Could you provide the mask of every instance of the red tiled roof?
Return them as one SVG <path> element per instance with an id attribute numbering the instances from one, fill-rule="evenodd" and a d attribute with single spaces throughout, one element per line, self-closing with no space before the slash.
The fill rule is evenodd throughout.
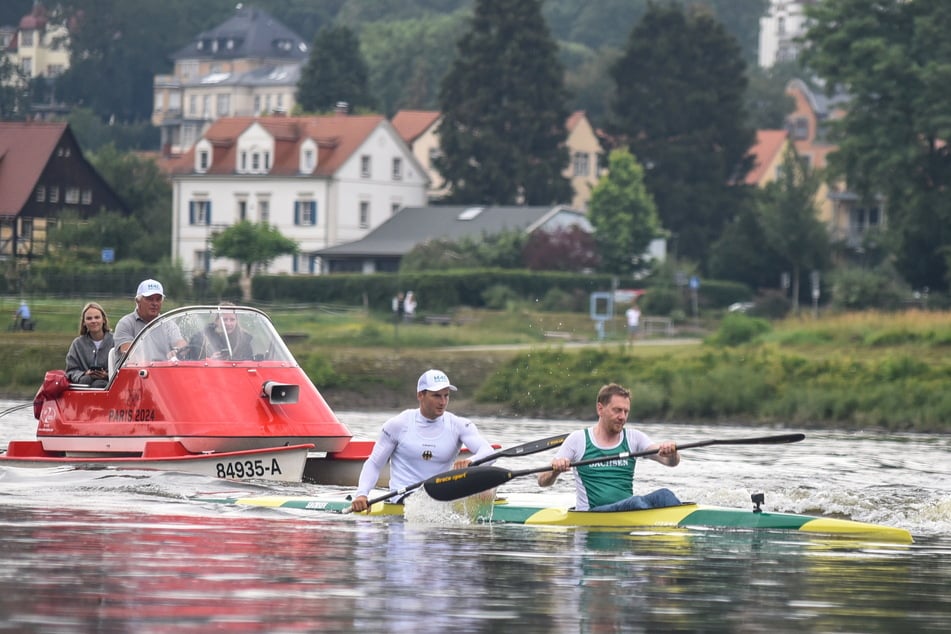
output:
<path id="1" fill-rule="evenodd" d="M 570 115 L 566 121 L 566 129 L 570 134 L 581 120 L 586 116 L 586 112 L 582 110 L 579 110 L 574 112 Z"/>
<path id="2" fill-rule="evenodd" d="M 394 115 L 391 122 L 399 135 L 405 142 L 410 143 L 414 141 L 430 127 L 440 116 L 439 111 L 405 110 L 401 110 Z"/>
<path id="3" fill-rule="evenodd" d="M 57 145 L 67 128 L 67 123 L 29 122 L 0 122 L 0 216 L 15 216 L 26 204 Z"/>
<path id="4" fill-rule="evenodd" d="M 745 181 L 746 185 L 758 185 L 761 181 L 776 156 L 782 149 L 788 135 L 787 130 L 757 130 L 756 137 L 756 144 L 750 150 L 754 157 L 754 166 L 747 175 Z"/>
<path id="5" fill-rule="evenodd" d="M 238 138 L 252 125 L 257 123 L 275 138 L 274 159 L 270 175 L 299 174 L 298 150 L 301 143 L 310 138 L 318 144 L 318 165 L 314 174 L 320 176 L 331 176 L 352 155 L 379 124 L 385 120 L 382 115 L 359 115 L 353 116 L 336 114 L 323 116 L 289 117 L 230 117 L 217 119 L 202 136 L 214 146 L 212 162 L 207 174 L 230 174 L 236 172 L 236 146 Z M 172 173 L 188 173 L 193 171 L 195 147 L 168 165 Z"/>

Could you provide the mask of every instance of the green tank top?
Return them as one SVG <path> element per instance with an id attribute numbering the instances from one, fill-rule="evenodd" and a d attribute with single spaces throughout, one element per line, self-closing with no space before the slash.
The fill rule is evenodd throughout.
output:
<path id="1" fill-rule="evenodd" d="M 620 459 L 575 467 L 586 492 L 589 508 L 592 508 L 625 499 L 633 495 L 633 480 L 636 458 Z M 622 435 L 622 440 L 619 446 L 611 449 L 602 449 L 596 446 L 591 437 L 591 429 L 585 429 L 586 444 L 583 460 L 594 459 L 630 451 L 626 430 Z"/>

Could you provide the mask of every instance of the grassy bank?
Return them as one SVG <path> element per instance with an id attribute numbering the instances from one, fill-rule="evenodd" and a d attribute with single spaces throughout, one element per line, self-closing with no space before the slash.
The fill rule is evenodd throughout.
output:
<path id="1" fill-rule="evenodd" d="M 453 408 L 460 413 L 591 419 L 596 388 L 608 381 L 622 382 L 634 391 L 634 418 L 681 421 L 714 420 L 777 422 L 801 427 L 876 428 L 887 430 L 943 431 L 951 430 L 951 362 L 946 359 L 951 340 L 951 313 L 854 314 L 818 319 L 793 319 L 772 324 L 745 319 L 729 320 L 702 344 L 641 342 L 626 347 L 621 319 L 608 326 L 606 340 L 595 341 L 593 325 L 586 315 L 538 313 L 523 310 L 456 313 L 453 325 L 393 324 L 386 316 L 311 307 L 280 307 L 267 309 L 301 364 L 335 410 L 411 407 L 416 376 L 429 367 L 442 367 L 461 389 Z M 47 369 L 62 367 L 66 350 L 78 324 L 79 305 L 53 302 L 35 308 L 41 329 L 32 333 L 4 332 L 0 340 L 4 364 L 0 365 L 0 391 L 15 398 L 31 398 Z M 544 336 L 554 330 L 591 345 L 580 348 L 564 346 L 565 339 Z M 105 305 L 113 320 L 130 309 L 128 300 Z"/>

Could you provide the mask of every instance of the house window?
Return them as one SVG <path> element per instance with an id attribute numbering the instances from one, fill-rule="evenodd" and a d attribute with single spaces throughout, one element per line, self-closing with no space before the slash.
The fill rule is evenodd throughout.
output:
<path id="1" fill-rule="evenodd" d="M 395 202 L 391 204 L 391 215 L 395 215 L 399 211 L 401 207 L 401 203 Z"/>
<path id="2" fill-rule="evenodd" d="M 230 94 L 219 94 L 217 97 L 216 111 L 218 117 L 227 116 L 230 114 Z"/>
<path id="3" fill-rule="evenodd" d="M 362 229 L 369 228 L 370 219 L 369 221 L 370 214 L 370 205 L 368 201 L 360 201 L 359 208 L 359 227 Z"/>
<path id="4" fill-rule="evenodd" d="M 589 153 L 577 152 L 573 154 L 572 160 L 573 174 L 576 177 L 587 177 L 589 174 Z"/>
<path id="5" fill-rule="evenodd" d="M 45 202 L 46 198 L 46 190 L 45 186 L 38 186 L 35 191 L 35 198 L 36 202 L 41 202 L 39 203 Z"/>
<path id="6" fill-rule="evenodd" d="M 88 205 L 92 204 L 92 190 L 87 188 L 82 190 L 81 197 L 81 203 L 84 205 Z"/>
<path id="7" fill-rule="evenodd" d="M 309 149 L 305 149 L 303 153 L 303 160 L 302 171 L 306 173 L 312 172 L 314 168 L 314 151 Z"/>
<path id="8" fill-rule="evenodd" d="M 65 189 L 64 196 L 64 202 L 67 204 L 78 204 L 80 197 L 80 192 L 79 188 L 75 187 L 69 187 Z"/>
<path id="9" fill-rule="evenodd" d="M 59 202 L 59 188 L 55 186 L 49 187 L 49 202 L 54 204 Z"/>
<path id="10" fill-rule="evenodd" d="M 402 180 L 402 159 L 397 157 L 392 159 L 392 180 Z"/>
<path id="11" fill-rule="evenodd" d="M 269 199 L 265 198 L 259 198 L 257 208 L 258 206 L 259 222 L 263 224 L 269 224 L 269 210 L 270 206 L 269 203 Z"/>
<path id="12" fill-rule="evenodd" d="M 33 240 L 33 220 L 30 218 L 22 218 L 20 226 L 20 236 L 23 240 L 28 241 Z"/>
<path id="13" fill-rule="evenodd" d="M 240 154 L 240 164 L 239 171 L 243 172 L 247 171 L 247 162 L 248 164 L 247 156 L 247 152 L 243 150 Z"/>
<path id="14" fill-rule="evenodd" d="M 428 153 L 429 166 L 433 167 L 437 159 L 439 159 L 442 155 L 442 154 L 439 148 L 431 148 Z"/>
<path id="15" fill-rule="evenodd" d="M 194 200 L 189 202 L 189 223 L 192 225 L 211 225 L 211 201 L 203 199 L 201 200 Z"/>
<path id="16" fill-rule="evenodd" d="M 247 200 L 242 198 L 237 200 L 237 216 L 239 221 L 243 221 L 247 220 L 247 216 L 248 206 Z"/>
<path id="17" fill-rule="evenodd" d="M 211 117 L 211 95 L 204 95 L 202 98 L 202 116 L 206 119 Z"/>
<path id="18" fill-rule="evenodd" d="M 20 45 L 26 47 L 32 47 L 34 38 L 34 30 L 23 30 L 20 34 Z"/>
<path id="19" fill-rule="evenodd" d="M 209 272 L 211 260 L 209 251 L 203 250 L 196 250 L 194 253 L 193 263 L 194 263 L 193 270 L 200 271 Z"/>
<path id="20" fill-rule="evenodd" d="M 32 76 L 32 72 L 33 66 L 32 58 L 28 57 L 24 57 L 21 61 L 21 69 L 24 74 L 28 76 Z"/>
<path id="21" fill-rule="evenodd" d="M 317 222 L 317 205 L 315 200 L 301 200 L 295 202 L 294 217 L 294 225 L 306 226 L 315 225 Z"/>
<path id="22" fill-rule="evenodd" d="M 361 177 L 366 178 L 371 178 L 371 157 L 368 155 L 362 155 L 360 159 L 361 163 Z"/>
<path id="23" fill-rule="evenodd" d="M 266 151 L 263 155 L 264 159 L 264 170 L 269 172 L 271 164 L 270 159 L 270 153 Z"/>
<path id="24" fill-rule="evenodd" d="M 210 160 L 209 159 L 209 153 L 206 149 L 199 152 L 199 169 L 202 171 L 206 171 L 209 167 Z"/>
<path id="25" fill-rule="evenodd" d="M 792 135 L 795 140 L 803 140 L 808 139 L 809 127 L 809 121 L 804 117 L 797 117 L 793 123 Z"/>
<path id="26" fill-rule="evenodd" d="M 259 114 L 261 111 L 261 95 L 255 95 L 253 102 L 253 110 L 254 114 Z"/>
<path id="27" fill-rule="evenodd" d="M 196 115 L 198 110 L 197 99 L 197 95 L 190 95 L 189 98 L 189 115 Z"/>

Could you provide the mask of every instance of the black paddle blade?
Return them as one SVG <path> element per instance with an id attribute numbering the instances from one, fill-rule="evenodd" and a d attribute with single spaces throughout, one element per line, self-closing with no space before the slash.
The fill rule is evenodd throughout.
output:
<path id="1" fill-rule="evenodd" d="M 437 501 L 449 501 L 469 496 L 493 488 L 510 480 L 518 475 L 517 473 L 503 468 L 489 466 L 485 467 L 466 468 L 449 471 L 434 476 L 428 480 L 423 485 L 428 495 Z"/>
<path id="2" fill-rule="evenodd" d="M 717 440 L 715 444 L 780 444 L 798 442 L 805 439 L 805 435 L 801 433 L 786 434 L 742 439 Z"/>

